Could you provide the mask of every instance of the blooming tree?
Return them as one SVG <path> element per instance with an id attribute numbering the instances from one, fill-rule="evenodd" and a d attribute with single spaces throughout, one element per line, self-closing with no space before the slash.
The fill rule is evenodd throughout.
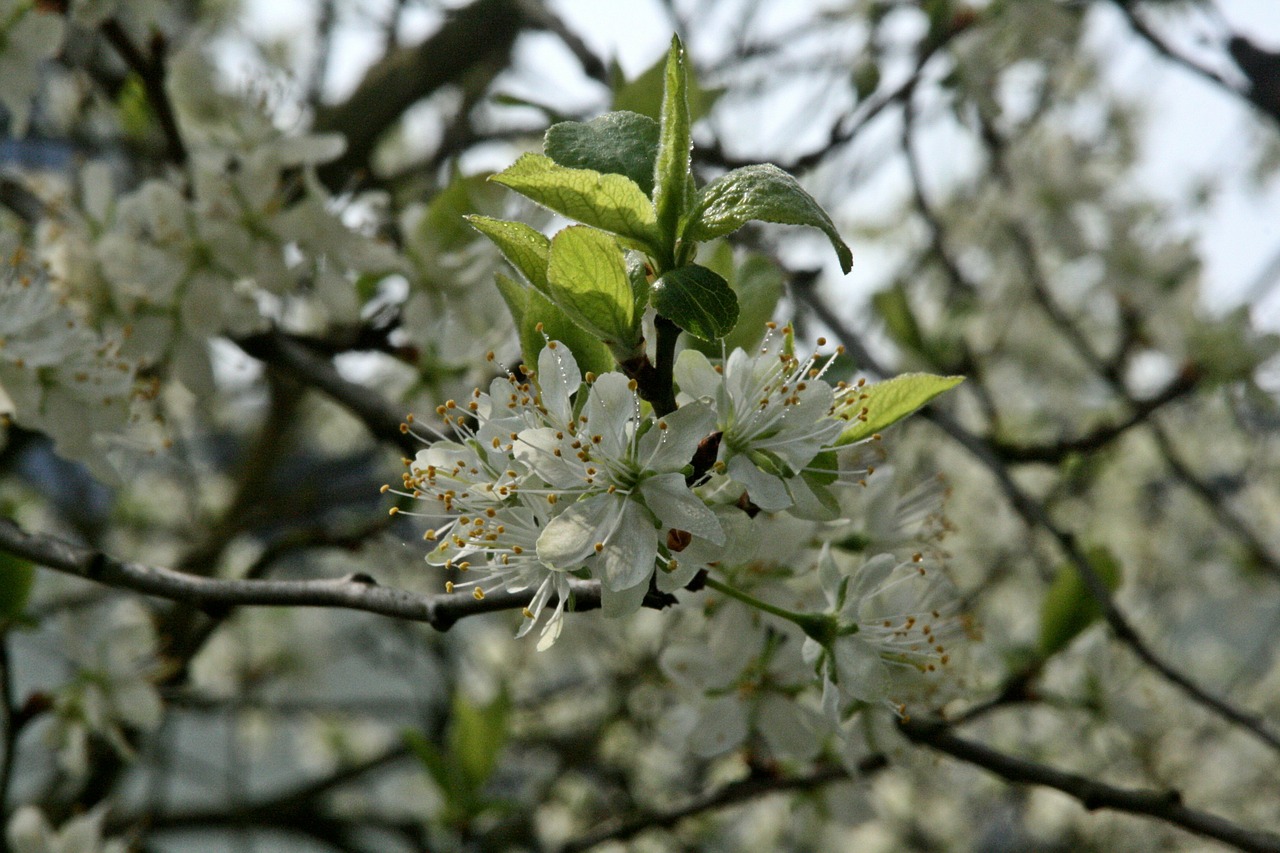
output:
<path id="1" fill-rule="evenodd" d="M 333 46 L 376 16 L 361 4 L 317 2 L 313 36 L 274 44 L 235 10 L 135 3 L 0 1 L 0 97 L 15 160 L 0 178 L 0 504 L 0 850 L 39 851 L 154 849 L 518 850 L 655 849 L 1198 849 L 1205 842 L 1280 851 L 1274 593 L 1280 549 L 1265 520 L 1276 510 L 1274 342 L 1244 310 L 1213 314 L 1198 303 L 1199 252 L 1170 212 L 1121 180 L 1137 166 L 1137 114 L 1107 82 L 1093 34 L 1119 28 L 1249 110 L 1259 181 L 1275 173 L 1278 60 L 1219 18 L 1225 74 L 1165 38 L 1147 4 L 849 4 L 778 27 L 748 3 L 732 27 L 698 4 L 672 4 L 680 37 L 640 75 L 609 69 L 572 25 L 543 4 L 484 0 L 453 10 L 402 2 L 380 24 L 384 55 L 346 96 L 331 85 Z M 530 58 L 570 55 L 604 101 L 576 109 L 538 89 Z M 806 154 L 795 130 L 759 157 L 791 85 L 819 94 L 805 119 L 830 128 Z M 871 158 L 899 164 L 898 183 L 869 216 L 847 205 Z M 862 249 L 885 255 L 872 297 L 851 310 L 837 300 Z M 929 152 L 947 135 L 965 139 L 953 185 L 933 186 Z"/>

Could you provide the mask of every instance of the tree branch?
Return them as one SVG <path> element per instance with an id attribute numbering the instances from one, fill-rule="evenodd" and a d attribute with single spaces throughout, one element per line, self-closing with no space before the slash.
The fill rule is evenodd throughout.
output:
<path id="1" fill-rule="evenodd" d="M 353 94 L 343 103 L 318 110 L 313 128 L 318 132 L 338 132 L 344 135 L 348 144 L 343 156 L 317 169 L 320 178 L 332 191 L 344 187 L 353 175 L 367 167 L 374 149 L 385 132 L 414 104 L 443 86 L 459 81 L 470 68 L 486 65 L 499 69 L 504 68 L 517 35 L 528 22 L 516 0 L 480 0 L 451 14 L 439 31 L 416 46 L 395 49 L 371 68 Z"/>
<path id="2" fill-rule="evenodd" d="M 1175 790 L 1159 791 L 1115 787 L 1092 779 L 1014 757 L 952 734 L 948 725 L 934 721 L 902 720 L 899 724 L 900 731 L 909 739 L 988 770 L 1013 783 L 1041 785 L 1061 791 L 1076 799 L 1089 811 L 1104 809 L 1156 818 L 1199 835 L 1217 840 L 1244 850 L 1260 853 L 1280 853 L 1280 835 L 1242 827 L 1216 815 L 1188 808 L 1182 804 L 1180 793 Z"/>
<path id="3" fill-rule="evenodd" d="M 535 589 L 516 593 L 497 591 L 478 599 L 463 593 L 427 595 L 379 585 L 375 579 L 362 573 L 339 578 L 295 581 L 279 580 L 235 580 L 207 578 L 178 572 L 170 569 L 117 560 L 95 550 L 78 546 L 51 536 L 25 532 L 9 519 L 0 518 L 0 549 L 50 569 L 104 585 L 213 609 L 241 606 L 321 607 L 356 610 L 425 623 L 443 632 L 460 619 L 483 613 L 522 609 L 532 600 Z M 600 608 L 601 597 L 599 581 L 570 580 L 574 611 L 582 611 Z M 663 604 L 657 596 L 646 599 L 646 606 L 658 608 Z"/>
<path id="4" fill-rule="evenodd" d="M 137 74 L 143 85 L 147 99 L 155 113 L 165 139 L 169 159 L 180 166 L 186 163 L 188 154 L 180 133 L 172 106 L 165 88 L 165 42 L 162 35 L 156 34 L 152 39 L 150 55 L 145 54 L 134 43 L 118 20 L 109 18 L 100 25 L 100 31 L 130 69 Z"/>
<path id="5" fill-rule="evenodd" d="M 346 379 L 337 370 L 330 359 L 318 355 L 305 346 L 276 331 L 236 339 L 236 343 L 246 354 L 266 362 L 332 398 L 362 421 L 374 437 L 397 446 L 406 456 L 413 456 L 423 445 L 418 439 L 402 430 L 405 414 L 377 392 L 365 386 Z"/>

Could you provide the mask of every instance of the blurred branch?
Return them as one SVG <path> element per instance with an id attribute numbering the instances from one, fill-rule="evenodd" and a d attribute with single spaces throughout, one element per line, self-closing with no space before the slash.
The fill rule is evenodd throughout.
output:
<path id="1" fill-rule="evenodd" d="M 51 536 L 25 532 L 9 519 L 0 518 L 0 549 L 50 569 L 104 585 L 215 610 L 240 606 L 283 606 L 349 609 L 425 623 L 445 631 L 460 619 L 478 614 L 521 609 L 528 605 L 537 590 L 532 589 L 516 593 L 496 591 L 479 599 L 464 593 L 427 595 L 379 585 L 373 577 L 360 573 L 332 579 L 302 580 L 235 580 L 200 577 L 168 569 L 114 559 L 94 549 L 81 547 Z M 599 581 L 570 580 L 573 611 L 599 609 L 601 602 Z M 670 598 L 650 593 L 644 604 L 657 610 L 672 603 Z"/>
<path id="2" fill-rule="evenodd" d="M 1101 425 L 1080 436 L 1041 444 L 1024 444 L 1005 441 L 994 437 L 988 440 L 994 453 L 1006 462 L 1013 464 L 1033 463 L 1056 464 L 1072 454 L 1090 453 L 1103 449 L 1134 427 L 1149 421 L 1151 415 L 1164 406 L 1188 395 L 1197 387 L 1197 373 L 1192 368 L 1183 371 L 1156 394 L 1148 398 L 1132 400 L 1130 415 L 1118 421 Z"/>
<path id="3" fill-rule="evenodd" d="M 559 853 L 579 853 L 609 841 L 624 841 L 650 829 L 669 828 L 690 817 L 778 793 L 790 791 L 810 791 L 831 783 L 850 780 L 848 772 L 842 766 L 827 766 L 804 775 L 794 776 L 783 776 L 758 773 L 700 796 L 681 806 L 665 811 L 657 811 L 622 820 L 607 822 L 586 835 L 571 840 L 561 847 Z M 873 756 L 865 764 L 862 775 L 869 775 L 884 766 L 883 756 Z"/>
<path id="4" fill-rule="evenodd" d="M 1274 853 L 1280 852 L 1280 835 L 1245 828 L 1212 814 L 1188 808 L 1182 804 L 1181 795 L 1177 790 L 1158 791 L 1115 787 L 1092 779 L 1014 757 L 952 734 L 947 724 L 934 721 L 919 721 L 908 719 L 900 721 L 899 729 L 909 739 L 990 771 L 1010 782 L 1039 785 L 1056 789 L 1074 798 L 1090 811 L 1103 809 L 1153 817 L 1201 836 L 1214 839 L 1247 851 Z"/>
<path id="5" fill-rule="evenodd" d="M 119 21 L 113 18 L 109 18 L 100 25 L 100 31 L 130 69 L 137 75 L 143 85 L 145 93 L 159 123 L 166 142 L 167 155 L 171 161 L 179 165 L 186 164 L 188 154 L 177 124 L 176 117 L 165 87 L 166 79 L 166 42 L 162 34 L 156 31 L 151 40 L 149 53 L 145 53 L 135 44 Z"/>
<path id="6" fill-rule="evenodd" d="M 357 88 L 344 102 L 318 109 L 314 125 L 315 132 L 337 132 L 345 135 L 347 146 L 342 156 L 317 170 L 321 179 L 331 190 L 343 189 L 358 172 L 367 171 L 372 153 L 381 137 L 411 106 L 445 85 L 458 82 L 471 68 L 487 65 L 492 68 L 504 68 L 517 35 L 529 22 L 517 0 L 480 0 L 449 15 L 438 32 L 415 46 L 395 49 L 371 67 Z"/>
<path id="7" fill-rule="evenodd" d="M 277 368 L 301 382 L 326 394 L 361 420 L 376 439 L 397 445 L 405 455 L 412 456 L 423 446 L 419 440 L 401 429 L 405 414 L 377 392 L 363 385 L 348 380 L 341 375 L 331 361 L 280 332 L 273 331 L 237 339 L 236 343 L 246 353 Z"/>

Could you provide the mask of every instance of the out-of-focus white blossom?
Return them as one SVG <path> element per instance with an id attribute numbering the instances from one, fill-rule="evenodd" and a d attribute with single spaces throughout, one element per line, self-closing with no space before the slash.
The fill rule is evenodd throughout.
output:
<path id="1" fill-rule="evenodd" d="M 54 702 L 54 724 L 48 733 L 49 740 L 59 751 L 60 764 L 71 774 L 81 776 L 88 772 L 87 739 L 91 733 L 104 737 L 121 755 L 130 756 L 134 753 L 126 735 L 128 729 L 150 731 L 160 724 L 163 709 L 162 702 L 153 682 L 156 671 L 157 641 L 151 619 L 144 609 L 134 601 L 122 601 L 115 605 L 105 622 L 86 635 L 80 625 L 66 625 L 67 648 L 74 670 L 72 681 L 57 690 Z"/>
<path id="2" fill-rule="evenodd" d="M 102 338 L 78 318 L 56 293 L 44 269 L 26 262 L 20 250 L 5 258 L 0 276 L 0 416 L 10 417 L 21 425 L 50 435 L 63 456 L 85 462 L 101 478 L 112 480 L 117 477 L 106 456 L 111 437 L 126 427 L 135 393 L 134 364 L 120 356 L 118 342 Z"/>
<path id="3" fill-rule="evenodd" d="M 102 827 L 106 812 L 100 808 L 70 819 L 58 829 L 53 828 L 43 813 L 33 805 L 19 807 L 10 819 L 6 831 L 8 846 L 12 853 L 125 853 L 126 847 L 122 840 L 103 840 Z"/>
<path id="4" fill-rule="evenodd" d="M 27 0 L 0 0 L 0 101 L 10 114 L 9 134 L 18 137 L 25 135 L 29 125 L 33 98 L 40 88 L 44 62 L 57 54 L 62 45 L 65 28 L 62 18 L 54 12 L 40 9 L 40 4 Z"/>
<path id="5" fill-rule="evenodd" d="M 919 555 L 904 561 L 886 553 L 872 557 L 851 573 L 837 564 L 829 547 L 824 547 L 817 567 L 823 592 L 835 621 L 835 634 L 824 644 L 809 636 L 803 648 L 806 660 L 817 666 L 823 681 L 823 704 L 829 716 L 841 723 L 859 705 L 888 705 L 903 715 L 912 703 L 940 700 L 947 685 L 943 677 L 952 661 L 954 646 L 965 638 L 968 624 L 959 611 L 959 595 L 939 566 Z"/>

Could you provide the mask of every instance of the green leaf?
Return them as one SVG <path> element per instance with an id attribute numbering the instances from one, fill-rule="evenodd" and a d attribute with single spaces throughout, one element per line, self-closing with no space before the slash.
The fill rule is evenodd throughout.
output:
<path id="1" fill-rule="evenodd" d="M 758 164 L 734 170 L 724 175 L 703 189 L 685 227 L 684 236 L 686 240 L 703 241 L 729 234 L 753 220 L 777 223 L 813 226 L 824 232 L 832 242 L 845 274 L 851 270 L 852 255 L 827 214 L 791 175 L 771 164 Z"/>
<path id="2" fill-rule="evenodd" d="M 640 343 L 640 317 L 635 311 L 633 292 L 621 250 L 613 239 L 597 230 L 582 226 L 571 226 L 560 231 L 552 240 L 548 274 L 551 293 L 555 301 L 573 321 L 596 335 L 616 353 L 628 351 Z"/>
<path id="3" fill-rule="evenodd" d="M 736 295 L 739 306 L 739 318 L 733 330 L 722 341 L 726 352 L 738 348 L 750 351 L 760 344 L 766 331 L 765 323 L 772 318 L 784 290 L 784 276 L 776 261 L 757 253 L 750 253 L 735 267 L 733 248 L 725 241 L 720 241 L 705 262 L 706 266 L 726 279 Z M 694 339 L 689 344 L 710 357 L 718 358 L 722 355 L 721 344 Z"/>
<path id="4" fill-rule="evenodd" d="M 653 194 L 654 174 L 659 144 L 659 126 L 651 117 L 628 111 L 618 111 L 605 114 L 585 123 L 570 121 L 552 125 L 545 134 L 544 147 L 545 154 L 561 166 L 624 176 L 635 182 L 646 195 Z"/>
<path id="5" fill-rule="evenodd" d="M 845 405 L 839 416 L 854 423 L 838 437 L 836 444 L 843 445 L 862 440 L 903 419 L 940 394 L 958 385 L 965 378 L 960 376 L 942 376 L 920 373 L 910 373 L 864 387 L 860 395 Z"/>
<path id="6" fill-rule="evenodd" d="M 912 309 L 904 287 L 899 284 L 887 290 L 882 291 L 872 296 L 872 305 L 885 323 L 887 332 L 893 341 L 908 350 L 918 354 L 928 354 L 922 331 Z"/>
<path id="7" fill-rule="evenodd" d="M 35 570 L 31 563 L 0 551 L 0 628 L 21 616 L 26 605 L 32 588 L 34 584 Z"/>
<path id="8" fill-rule="evenodd" d="M 1069 643 L 1102 615 L 1101 606 L 1088 591 L 1078 571 L 1069 564 L 1063 564 L 1046 594 L 1041 606 L 1041 622 L 1038 649 L 1042 657 L 1047 658 L 1066 648 Z M 1109 590 L 1114 592 L 1119 586 L 1122 578 L 1122 567 L 1118 559 L 1106 547 L 1093 547 L 1086 552 L 1087 561 Z"/>
<path id="9" fill-rule="evenodd" d="M 495 283 L 499 292 L 511 313 L 515 327 L 520 328 L 527 313 L 530 291 L 528 287 L 501 273 L 496 273 L 495 278 Z"/>
<path id="10" fill-rule="evenodd" d="M 670 319 L 687 332 L 707 340 L 722 338 L 732 330 L 738 320 L 739 308 L 736 296 L 723 277 L 705 267 L 694 264 L 681 267 L 664 274 L 652 286 L 652 302 L 658 313 Z"/>
<path id="11" fill-rule="evenodd" d="M 406 745 L 419 760 L 430 777 L 447 797 L 451 798 L 455 784 L 454 774 L 450 772 L 450 765 L 441 754 L 438 748 L 420 732 L 410 729 L 401 732 Z"/>
<path id="12" fill-rule="evenodd" d="M 511 702 L 504 692 L 485 705 L 480 705 L 470 700 L 460 691 L 456 693 L 447 737 L 449 758 L 461 768 L 473 792 L 477 792 L 489 781 L 507 737 L 506 724 Z"/>
<path id="13" fill-rule="evenodd" d="M 555 212 L 629 239 L 649 250 L 659 245 L 653 204 L 638 185 L 627 177 L 585 169 L 565 168 L 544 155 L 524 154 L 511 166 L 490 179 L 520 193 Z"/>
<path id="14" fill-rule="evenodd" d="M 532 285 L 544 293 L 549 293 L 547 270 L 551 241 L 544 235 L 524 223 L 497 219 L 483 216 L 473 215 L 464 217 L 472 227 L 489 238 L 497 246 L 504 256 L 525 278 Z"/>
<path id="15" fill-rule="evenodd" d="M 612 84 L 614 90 L 613 109 L 632 111 L 656 119 L 660 117 L 663 100 L 667 56 L 664 55 L 632 81 L 624 81 L 619 67 L 613 67 Z M 707 114 L 724 91 L 723 88 L 704 89 L 699 86 L 693 72 L 690 68 L 688 72 L 687 101 L 691 118 L 694 122 Z"/>
<path id="16" fill-rule="evenodd" d="M 528 303 L 524 317 L 518 326 L 524 363 L 536 366 L 538 356 L 548 339 L 559 340 L 568 347 L 583 372 L 593 372 L 600 375 L 615 369 L 616 365 L 608 347 L 595 336 L 570 319 L 568 315 L 552 302 L 536 290 L 527 289 Z"/>
<path id="17" fill-rule="evenodd" d="M 691 123 L 687 100 L 688 81 L 683 48 L 678 36 L 673 36 L 665 65 L 663 99 L 660 123 L 660 141 L 655 167 L 653 197 L 658 229 L 667 252 L 673 251 L 678 236 L 677 232 L 689 198 L 693 180 L 691 172 Z"/>

